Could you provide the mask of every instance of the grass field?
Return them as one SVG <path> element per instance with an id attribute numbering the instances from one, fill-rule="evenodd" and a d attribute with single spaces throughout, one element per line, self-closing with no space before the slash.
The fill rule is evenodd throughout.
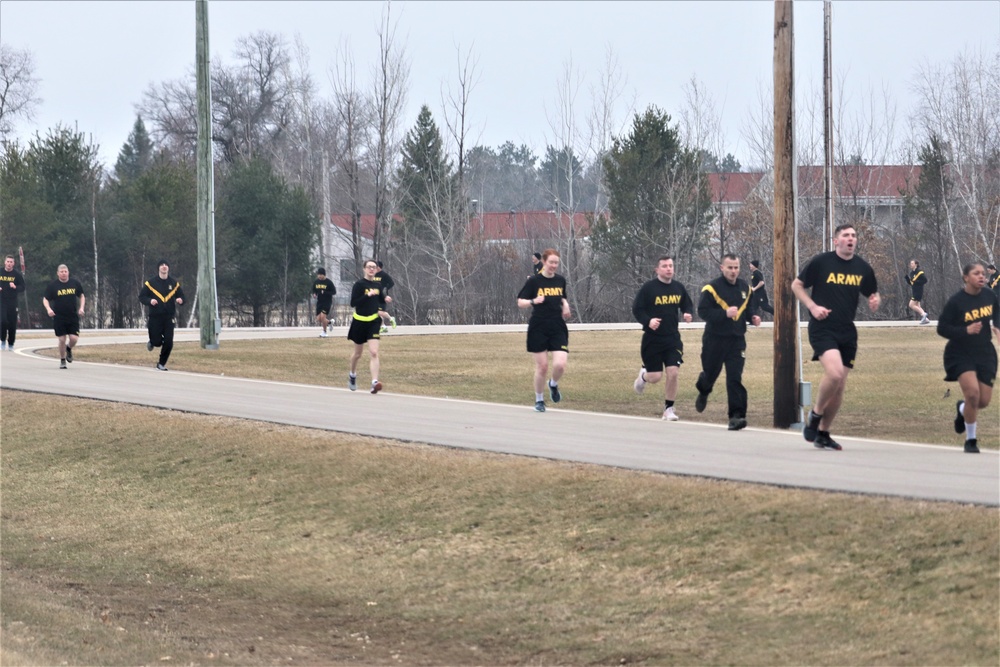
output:
<path id="1" fill-rule="evenodd" d="M 133 406 L 5 391 L 0 395 L 2 490 L 0 497 L 0 665 L 273 664 L 530 665 L 715 664 L 768 665 L 996 665 L 1000 659 L 1000 526 L 995 508 L 784 489 L 471 452 Z M 941 340 L 925 329 L 862 330 L 861 350 L 837 433 L 957 445 L 940 367 Z M 517 403 L 531 402 L 531 363 L 520 333 L 473 336 L 386 336 L 382 377 L 391 391 Z M 180 344 L 170 364 L 173 369 L 324 384 L 344 384 L 349 344 L 340 338 L 274 341 L 225 341 L 217 352 Z M 567 408 L 657 416 L 663 404 L 659 385 L 637 398 L 630 387 L 638 366 L 638 332 L 573 332 L 569 373 L 563 383 Z M 771 405 L 769 331 L 751 335 L 746 375 L 753 425 L 768 425 Z M 724 388 L 720 385 L 702 416 L 692 410 L 700 339 L 688 334 L 678 407 L 683 419 L 725 421 Z M 142 345 L 80 347 L 79 360 L 150 365 L 156 359 Z M 999 425 L 980 418 L 980 443 L 995 447 Z M 805 380 L 818 380 L 818 364 L 806 363 Z"/>

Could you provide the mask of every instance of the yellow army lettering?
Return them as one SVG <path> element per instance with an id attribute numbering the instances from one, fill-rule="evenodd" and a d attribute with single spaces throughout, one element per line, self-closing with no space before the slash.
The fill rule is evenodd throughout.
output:
<path id="1" fill-rule="evenodd" d="M 862 275 L 837 273 L 830 273 L 825 283 L 831 283 L 840 285 L 861 286 Z"/>
<path id="2" fill-rule="evenodd" d="M 0 281 L 5 282 L 14 282 L 15 278 L 14 276 L 0 276 Z"/>
<path id="3" fill-rule="evenodd" d="M 57 292 L 57 296 L 75 295 L 77 289 L 73 288 L 67 288 L 65 289 L 59 289 Z"/>
<path id="4" fill-rule="evenodd" d="M 563 288 L 559 287 L 560 288 L 539 288 L 538 292 L 538 296 L 548 297 L 549 296 L 563 296 Z"/>
<path id="5" fill-rule="evenodd" d="M 965 314 L 965 322 L 970 322 L 985 318 L 991 317 L 993 313 L 993 306 L 985 306 L 978 309 L 973 309 Z"/>
<path id="6" fill-rule="evenodd" d="M 673 305 L 681 303 L 681 295 L 667 295 L 665 296 L 657 296 L 655 300 L 655 305 Z"/>

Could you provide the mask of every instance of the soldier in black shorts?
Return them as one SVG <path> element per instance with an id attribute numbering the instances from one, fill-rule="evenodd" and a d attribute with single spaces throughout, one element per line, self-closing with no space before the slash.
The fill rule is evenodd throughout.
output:
<path id="1" fill-rule="evenodd" d="M 753 260 L 750 262 L 751 268 L 751 278 L 750 282 L 751 288 L 755 295 L 755 299 L 757 300 L 758 310 L 768 313 L 773 316 L 774 312 L 773 307 L 770 305 L 764 281 L 763 275 L 760 269 L 760 260 Z"/>
<path id="2" fill-rule="evenodd" d="M 681 318 L 688 323 L 692 321 L 693 303 L 684 285 L 674 279 L 674 261 L 672 257 L 663 256 L 658 259 L 655 278 L 645 283 L 637 293 L 632 306 L 633 315 L 643 326 L 641 349 L 642 366 L 633 386 L 636 393 L 643 394 L 646 383 L 655 384 L 665 375 L 665 404 L 662 420 L 678 421 L 674 408 L 678 382 L 679 367 L 683 362 L 683 345 L 678 327 Z"/>
<path id="3" fill-rule="evenodd" d="M 911 288 L 911 298 L 907 307 L 919 316 L 919 324 L 924 325 L 930 322 L 927 312 L 921 306 L 924 288 L 927 282 L 927 278 L 925 272 L 920 268 L 919 263 L 916 259 L 911 259 L 909 263 L 909 272 L 904 276 Z"/>
<path id="4" fill-rule="evenodd" d="M 68 266 L 61 264 L 57 270 L 57 279 L 48 285 L 44 293 L 43 304 L 49 316 L 53 318 L 54 333 L 59 339 L 60 369 L 67 369 L 67 362 L 73 363 L 73 348 L 78 341 L 80 330 L 80 317 L 84 314 L 86 300 L 82 284 L 74 278 L 70 278 Z"/>
<path id="5" fill-rule="evenodd" d="M 549 368 L 548 356 L 551 351 L 552 363 L 552 374 L 548 385 L 553 404 L 561 401 L 561 394 L 557 383 L 565 372 L 568 356 L 568 329 L 565 322 L 571 315 L 567 294 L 565 278 L 555 273 L 560 264 L 560 256 L 557 250 L 549 248 L 542 253 L 542 271 L 536 275 L 530 276 L 518 294 L 517 303 L 519 308 L 532 308 L 527 334 L 527 351 L 533 355 L 535 360 L 534 386 L 536 411 L 545 413 L 544 390 Z"/>
<path id="6" fill-rule="evenodd" d="M 998 366 L 998 357 L 990 335 L 991 327 L 1000 342 L 1000 301 L 992 290 L 988 289 L 985 267 L 979 263 L 972 263 L 963 268 L 964 287 L 949 299 L 938 320 L 937 333 L 948 340 L 944 352 L 945 381 L 958 381 L 964 398 L 956 403 L 955 432 L 967 434 L 963 450 L 967 453 L 979 453 L 976 435 L 977 413 L 989 405 Z"/>
<path id="7" fill-rule="evenodd" d="M 814 351 L 813 361 L 820 360 L 824 370 L 815 402 L 803 431 L 804 438 L 819 448 L 838 450 L 843 448 L 830 437 L 830 427 L 842 403 L 849 371 L 853 367 L 857 350 L 857 332 L 854 321 L 860 294 L 867 297 L 870 310 L 875 313 L 881 303 L 874 271 L 868 263 L 856 254 L 857 232 L 852 224 L 842 224 L 836 228 L 834 236 L 834 250 L 815 256 L 792 282 L 792 291 L 798 299 L 811 313 L 808 328 L 809 339 Z"/>
<path id="8" fill-rule="evenodd" d="M 329 316 L 333 305 L 333 298 L 336 294 L 336 288 L 333 282 L 327 278 L 325 268 L 319 268 L 317 271 L 317 276 L 313 284 L 313 288 L 311 292 L 316 301 L 316 320 L 321 325 L 322 329 L 319 337 L 327 337 L 330 320 Z"/>
<path id="9" fill-rule="evenodd" d="M 381 299 L 381 291 L 380 284 L 374 280 L 378 267 L 374 259 L 367 259 L 364 264 L 364 276 L 353 284 L 350 305 L 355 309 L 347 336 L 354 344 L 350 362 L 349 389 L 354 392 L 357 388 L 356 368 L 366 343 L 370 354 L 371 393 L 376 394 L 384 387 L 378 378 L 380 367 L 379 348 L 381 319 L 379 314 Z"/>

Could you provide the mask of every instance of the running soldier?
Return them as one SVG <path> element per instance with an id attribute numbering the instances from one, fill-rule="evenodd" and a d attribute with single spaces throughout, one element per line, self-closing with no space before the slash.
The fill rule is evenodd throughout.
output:
<path id="1" fill-rule="evenodd" d="M 764 281 L 763 275 L 760 269 L 760 260 L 752 260 L 750 263 L 752 268 L 750 285 L 757 301 L 758 310 L 765 312 L 773 316 L 774 312 L 773 307 L 770 305 Z"/>
<path id="2" fill-rule="evenodd" d="M 919 266 L 919 262 L 915 259 L 911 259 L 909 263 L 909 272 L 905 274 L 905 278 L 911 289 L 911 298 L 908 304 L 908 308 L 914 312 L 919 318 L 919 325 L 929 324 L 930 322 L 927 312 L 921 306 L 924 288 L 927 282 L 927 278 L 925 273 Z"/>
<path id="3" fill-rule="evenodd" d="M 376 261 L 378 270 L 373 279 L 381 285 L 380 316 L 382 320 L 381 333 L 387 333 L 390 328 L 395 329 L 397 325 L 396 318 L 387 312 L 388 304 L 392 304 L 392 297 L 388 294 L 388 290 L 394 287 L 395 283 L 391 276 L 384 270 L 382 261 Z"/>
<path id="4" fill-rule="evenodd" d="M 843 448 L 830 437 L 830 429 L 843 401 L 849 371 L 853 368 L 857 350 L 857 331 L 854 321 L 860 295 L 867 296 L 870 311 L 874 313 L 879 308 L 880 300 L 876 278 L 872 267 L 856 253 L 857 233 L 852 224 L 842 224 L 836 228 L 834 236 L 834 250 L 815 256 L 793 281 L 791 287 L 794 294 L 810 313 L 808 328 L 809 341 L 815 353 L 812 359 L 820 361 L 824 370 L 815 402 L 803 431 L 804 438 L 819 448 L 838 450 Z"/>
<path id="5" fill-rule="evenodd" d="M 551 352 L 552 366 L 551 379 L 547 382 L 553 404 L 561 402 L 561 393 L 557 384 L 565 371 L 568 358 L 568 328 L 565 321 L 571 317 L 565 278 L 555 273 L 560 264 L 560 256 L 557 250 L 549 248 L 542 253 L 543 267 L 540 273 L 529 277 L 517 296 L 518 308 L 533 308 L 528 325 L 526 349 L 534 356 L 535 370 L 533 383 L 535 394 L 535 411 L 545 412 L 544 391 L 549 368 L 548 356 Z"/>
<path id="6" fill-rule="evenodd" d="M 24 279 L 22 274 L 15 266 L 14 256 L 6 255 L 4 262 L 4 267 L 0 275 L 0 349 L 6 349 L 13 350 L 16 337 L 18 313 L 18 302 L 20 294 L 24 291 Z"/>
<path id="7" fill-rule="evenodd" d="M 991 339 L 991 328 L 1000 343 L 1000 301 L 992 290 L 988 289 L 985 267 L 978 262 L 967 265 L 963 270 L 964 287 L 951 297 L 942 311 L 937 324 L 937 334 L 948 339 L 944 352 L 945 381 L 958 381 L 964 399 L 957 401 L 954 425 L 957 434 L 966 433 L 964 452 L 979 453 L 976 434 L 978 412 L 988 407 L 997 373 L 998 357 Z"/>
<path id="8" fill-rule="evenodd" d="M 353 284 L 350 305 L 355 309 L 347 336 L 355 345 L 350 359 L 350 367 L 348 388 L 356 392 L 357 386 L 356 368 L 366 343 L 369 351 L 372 395 L 377 393 L 384 387 L 378 378 L 380 369 L 379 344 L 380 340 L 380 305 L 382 296 L 380 283 L 374 280 L 378 267 L 374 259 L 367 259 L 363 265 L 364 276 Z"/>
<path id="9" fill-rule="evenodd" d="M 157 274 L 145 282 L 138 296 L 140 303 L 149 308 L 147 327 L 149 338 L 146 350 L 151 351 L 156 347 L 160 347 L 159 357 L 156 369 L 163 371 L 168 370 L 166 365 L 172 351 L 176 321 L 176 306 L 183 304 L 184 294 L 179 282 L 169 275 L 169 263 L 165 260 L 159 260 Z"/>
<path id="10" fill-rule="evenodd" d="M 329 316 L 333 305 L 333 298 L 336 293 L 336 288 L 333 282 L 327 278 L 325 268 L 318 268 L 316 277 L 311 294 L 316 299 L 316 321 L 321 325 L 322 330 L 319 336 L 324 338 L 328 336 L 328 327 L 330 324 Z"/>
<path id="11" fill-rule="evenodd" d="M 67 362 L 73 363 L 73 348 L 78 341 L 80 332 L 80 317 L 84 314 L 86 300 L 82 284 L 78 280 L 70 278 L 68 266 L 62 263 L 57 269 L 57 279 L 49 284 L 44 293 L 43 304 L 49 316 L 53 318 L 54 333 L 59 338 L 60 369 L 67 369 Z"/>
<path id="12" fill-rule="evenodd" d="M 684 285 L 674 279 L 674 259 L 668 256 L 662 256 L 658 259 L 655 278 L 645 283 L 637 293 L 632 306 L 633 315 L 644 328 L 640 351 L 642 366 L 633 385 L 636 394 L 643 394 L 646 384 L 655 384 L 665 377 L 665 404 L 662 419 L 668 421 L 678 421 L 674 406 L 678 384 L 679 367 L 683 362 L 683 344 L 678 327 L 681 317 L 687 323 L 692 322 L 693 302 Z"/>
<path id="13" fill-rule="evenodd" d="M 703 336 L 701 356 L 702 370 L 696 383 L 698 394 L 695 405 L 696 411 L 700 413 L 706 409 L 708 397 L 725 366 L 728 406 L 729 430 L 741 430 L 747 426 L 746 414 L 748 405 L 747 391 L 742 382 L 745 359 L 747 321 L 758 327 L 761 321 L 756 312 L 756 301 L 748 284 L 738 277 L 740 272 L 740 261 L 735 254 L 725 254 L 720 267 L 722 275 L 703 287 L 697 311 L 706 324 Z"/>

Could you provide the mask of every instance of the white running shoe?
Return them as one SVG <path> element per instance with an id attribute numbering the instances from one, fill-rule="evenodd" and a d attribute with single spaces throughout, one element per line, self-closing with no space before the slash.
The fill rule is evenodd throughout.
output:
<path id="1" fill-rule="evenodd" d="M 930 319 L 926 313 L 925 314 L 919 322 L 920 325 L 930 324 Z"/>
<path id="2" fill-rule="evenodd" d="M 635 393 L 639 394 L 643 394 L 646 384 L 645 380 L 643 378 L 645 368 L 640 368 L 639 373 L 635 381 L 633 386 Z"/>
<path id="3" fill-rule="evenodd" d="M 663 420 L 668 421 L 678 421 L 679 419 L 675 412 L 673 407 L 669 407 L 664 410 L 662 417 Z"/>
<path id="4" fill-rule="evenodd" d="M 324 338 L 328 337 L 328 333 L 325 331 L 324 331 L 319 334 L 319 337 Z"/>

